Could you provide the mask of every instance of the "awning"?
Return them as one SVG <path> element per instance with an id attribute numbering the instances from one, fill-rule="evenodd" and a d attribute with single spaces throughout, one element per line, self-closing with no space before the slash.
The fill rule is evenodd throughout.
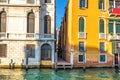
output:
<path id="1" fill-rule="evenodd" d="M 120 18 L 108 18 L 108 20 L 113 21 L 120 21 Z"/>

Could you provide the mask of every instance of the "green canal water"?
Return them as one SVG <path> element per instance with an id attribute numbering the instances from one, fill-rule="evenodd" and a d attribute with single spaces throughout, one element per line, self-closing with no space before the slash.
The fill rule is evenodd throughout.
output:
<path id="1" fill-rule="evenodd" d="M 84 69 L 72 69 L 62 70 L 46 69 L 30 69 L 26 72 L 24 69 L 0 69 L 0 80 L 120 80 L 120 69 L 108 68 L 89 68 L 91 69 L 86 69 L 85 73 L 83 70 Z"/>

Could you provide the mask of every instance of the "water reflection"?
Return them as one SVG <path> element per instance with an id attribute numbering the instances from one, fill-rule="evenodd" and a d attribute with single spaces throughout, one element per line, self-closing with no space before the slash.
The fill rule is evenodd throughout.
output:
<path id="1" fill-rule="evenodd" d="M 120 78 L 120 69 L 108 68 L 90 68 L 92 69 L 87 69 L 84 73 L 83 69 L 79 69 L 65 70 L 59 70 L 55 71 L 54 69 L 29 69 L 27 72 L 23 69 L 0 69 L 0 80 L 119 80 Z"/>

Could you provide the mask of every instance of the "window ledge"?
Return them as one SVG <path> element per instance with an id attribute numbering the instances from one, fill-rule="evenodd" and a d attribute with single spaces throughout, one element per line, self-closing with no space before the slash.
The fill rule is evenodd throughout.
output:
<path id="1" fill-rule="evenodd" d="M 100 9 L 101 12 L 106 12 L 106 10 L 104 9 Z"/>
<path id="2" fill-rule="evenodd" d="M 82 10 L 87 9 L 89 8 L 86 7 L 79 7 L 79 9 L 84 9 Z"/>
<path id="3" fill-rule="evenodd" d="M 53 3 L 43 3 L 43 5 L 53 5 Z"/>

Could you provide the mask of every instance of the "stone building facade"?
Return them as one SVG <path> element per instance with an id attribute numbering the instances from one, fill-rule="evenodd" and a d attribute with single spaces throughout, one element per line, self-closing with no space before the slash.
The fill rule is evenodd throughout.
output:
<path id="1" fill-rule="evenodd" d="M 9 67 L 10 63 L 14 63 L 14 67 L 21 67 L 27 64 L 27 62 L 29 66 L 48 66 L 50 67 L 55 64 L 54 63 L 55 44 L 55 4 L 55 0 L 0 0 L 0 67 Z"/>

